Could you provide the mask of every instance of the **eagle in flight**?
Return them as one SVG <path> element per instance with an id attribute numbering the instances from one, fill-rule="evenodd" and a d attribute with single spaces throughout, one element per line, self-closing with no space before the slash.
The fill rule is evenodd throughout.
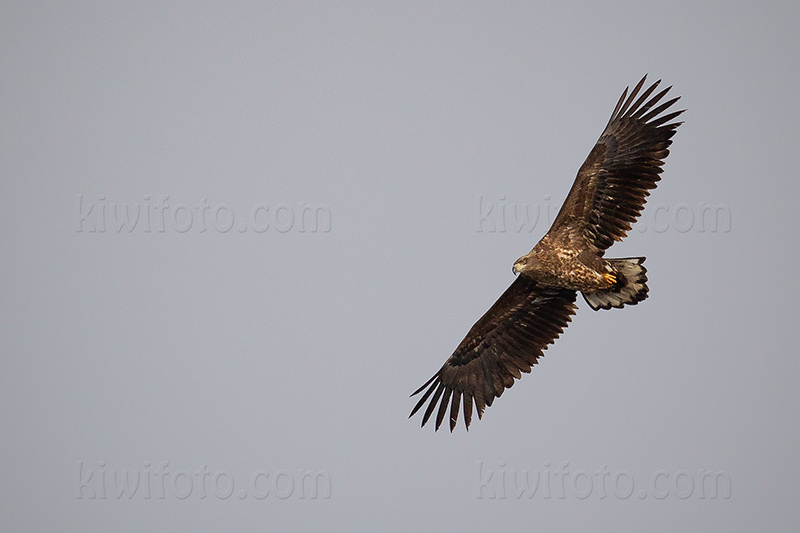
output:
<path id="1" fill-rule="evenodd" d="M 478 320 L 439 371 L 411 396 L 425 391 L 411 412 L 411 417 L 427 403 L 422 420 L 423 427 L 436 410 L 435 427 L 438 431 L 448 410 L 450 430 L 454 429 L 463 402 L 463 420 L 468 430 L 474 406 L 480 419 L 485 408 L 533 366 L 568 324 L 576 308 L 576 297 L 579 290 L 593 310 L 616 308 L 636 304 L 647 297 L 645 257 L 606 259 L 603 254 L 614 242 L 622 240 L 640 215 L 650 191 L 655 188 L 679 122 L 672 121 L 684 110 L 665 113 L 680 97 L 661 102 L 671 86 L 652 96 L 660 80 L 639 94 L 645 82 L 645 75 L 628 96 L 628 87 L 622 94 L 602 134 L 579 170 L 574 183 L 550 229 L 528 254 L 518 259 L 512 266 L 516 279 L 488 311 Z"/>

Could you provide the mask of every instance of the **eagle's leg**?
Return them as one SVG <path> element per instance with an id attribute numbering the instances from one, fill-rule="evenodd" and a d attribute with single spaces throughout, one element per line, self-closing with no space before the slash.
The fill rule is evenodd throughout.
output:
<path id="1" fill-rule="evenodd" d="M 645 299 L 648 293 L 646 271 L 643 264 L 645 257 L 637 257 L 633 258 L 611 259 L 606 260 L 612 272 L 603 274 L 604 280 L 610 284 L 607 288 L 591 291 L 581 291 L 584 297 L 591 307 L 595 310 L 601 309 L 620 308 L 626 305 L 633 305 Z"/>

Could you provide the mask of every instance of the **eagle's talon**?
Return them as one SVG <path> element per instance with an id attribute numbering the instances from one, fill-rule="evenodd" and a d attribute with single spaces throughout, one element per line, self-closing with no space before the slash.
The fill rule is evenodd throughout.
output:
<path id="1" fill-rule="evenodd" d="M 617 280 L 616 276 L 612 273 L 605 273 L 604 276 L 605 280 L 612 286 L 616 284 Z"/>

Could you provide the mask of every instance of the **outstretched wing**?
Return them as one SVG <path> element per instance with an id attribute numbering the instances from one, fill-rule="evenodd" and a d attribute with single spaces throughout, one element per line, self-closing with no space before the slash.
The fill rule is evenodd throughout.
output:
<path id="1" fill-rule="evenodd" d="M 571 190 L 554 222 L 550 232 L 567 228 L 571 234 L 581 233 L 602 253 L 616 241 L 621 240 L 641 213 L 650 190 L 655 188 L 676 129 L 683 122 L 669 122 L 685 111 L 681 110 L 663 115 L 680 97 L 659 103 L 671 88 L 664 89 L 651 98 L 660 81 L 656 82 L 636 98 L 645 81 L 645 75 L 627 97 L 628 88 L 623 92 L 604 131 L 580 169 Z"/>
<path id="2" fill-rule="evenodd" d="M 435 428 L 439 429 L 449 404 L 450 408 L 450 431 L 455 428 L 462 398 L 464 423 L 468 429 L 471 422 L 473 402 L 480 418 L 484 410 L 520 377 L 522 372 L 527 373 L 542 355 L 545 348 L 555 340 L 567 325 L 575 311 L 576 291 L 565 289 L 538 287 L 535 281 L 521 274 L 489 310 L 471 329 L 452 355 L 438 372 L 412 395 L 413 396 L 428 388 L 412 411 L 411 417 L 428 401 L 428 405 L 423 417 L 422 426 L 427 422 L 438 404 Z"/>

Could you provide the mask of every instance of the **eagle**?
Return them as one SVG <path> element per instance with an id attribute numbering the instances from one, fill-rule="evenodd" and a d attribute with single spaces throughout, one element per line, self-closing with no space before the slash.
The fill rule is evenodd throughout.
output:
<path id="1" fill-rule="evenodd" d="M 467 431 L 472 419 L 473 405 L 480 419 L 485 408 L 490 405 L 537 363 L 543 352 L 561 334 L 575 312 L 577 292 L 581 292 L 588 305 L 595 311 L 634 305 L 648 296 L 645 257 L 604 258 L 605 251 L 615 242 L 623 239 L 641 213 L 650 190 L 656 187 L 674 135 L 680 123 L 673 120 L 686 110 L 668 112 L 680 96 L 662 102 L 671 86 L 653 95 L 659 85 L 660 79 L 639 94 L 646 80 L 646 74 L 628 95 L 629 87 L 623 91 L 603 132 L 579 170 L 576 179 L 550 229 L 529 253 L 519 258 L 513 265 L 514 281 L 487 312 L 477 321 L 439 371 L 411 395 L 423 394 L 408 417 L 413 416 L 427 403 L 420 426 L 425 425 L 436 410 L 435 429 L 439 429 L 449 408 L 450 432 L 456 427 L 460 408 Z"/>

